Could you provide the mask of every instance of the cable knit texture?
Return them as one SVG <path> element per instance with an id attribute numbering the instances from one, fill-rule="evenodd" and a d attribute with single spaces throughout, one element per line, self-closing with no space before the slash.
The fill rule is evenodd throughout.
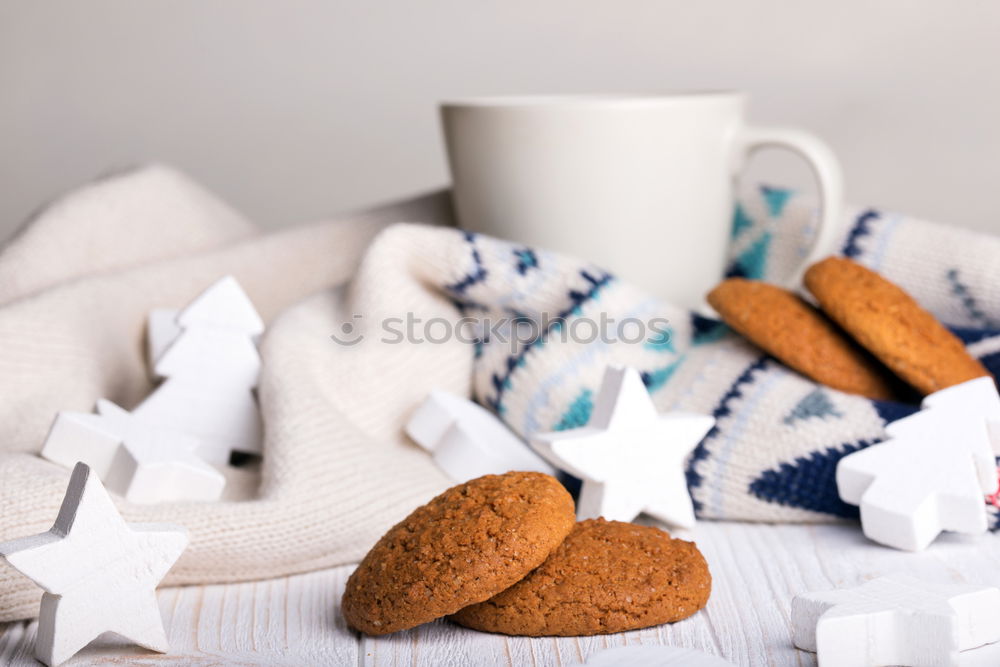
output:
<path id="1" fill-rule="evenodd" d="M 164 583 L 209 583 L 272 577 L 357 561 L 389 526 L 450 485 L 428 456 L 402 436 L 402 424 L 432 387 L 477 397 L 521 435 L 585 424 L 606 363 L 626 363 L 639 368 L 658 408 L 714 413 L 718 422 L 689 461 L 688 482 L 700 517 L 771 521 L 823 521 L 853 514 L 837 497 L 832 473 L 840 456 L 882 439 L 884 423 L 914 410 L 912 406 L 866 400 L 818 386 L 777 363 L 717 323 L 657 301 L 594 266 L 550 253 L 436 226 L 450 221 L 446 192 L 344 218 L 263 234 L 226 205 L 169 168 L 152 167 L 103 179 L 45 208 L 0 253 L 0 541 L 48 530 L 53 522 L 71 472 L 36 456 L 58 410 L 89 411 L 100 396 L 132 408 L 152 389 L 143 355 L 145 317 L 154 307 L 180 307 L 223 274 L 237 277 L 270 326 L 261 343 L 263 366 L 259 395 L 265 427 L 265 456 L 259 472 L 229 467 L 226 499 L 219 503 L 117 504 L 128 521 L 169 521 L 188 527 L 193 541 Z M 863 210 L 849 212 L 839 251 L 895 280 L 957 331 L 991 372 L 1000 366 L 1000 241 L 986 236 L 886 213 Z M 747 193 L 736 210 L 730 274 L 781 281 L 809 243 L 814 217 L 812 205 L 784 190 L 764 188 Z M 496 330 L 469 342 L 400 342 L 382 323 L 410 312 L 422 322 L 414 331 L 423 338 L 439 336 L 447 323 L 516 317 L 548 327 L 540 341 L 513 345 Z M 588 319 L 599 321 L 602 313 L 617 319 L 666 317 L 671 332 L 636 343 L 584 343 Z M 40 589 L 0 562 L 0 622 L 36 615 Z M 359 343 L 337 345 L 330 334 Z"/>

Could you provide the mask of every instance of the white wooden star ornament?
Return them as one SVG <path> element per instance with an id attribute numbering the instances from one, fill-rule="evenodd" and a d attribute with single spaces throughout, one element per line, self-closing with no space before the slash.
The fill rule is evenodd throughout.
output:
<path id="1" fill-rule="evenodd" d="M 407 422 L 406 433 L 421 447 L 431 453 L 435 462 L 454 481 L 463 482 L 488 474 L 500 474 L 512 471 L 536 471 L 554 475 L 556 471 L 494 415 L 483 407 L 465 398 L 444 391 L 436 390 L 431 392 Z"/>
<path id="2" fill-rule="evenodd" d="M 685 460 L 716 422 L 712 416 L 688 413 L 658 414 L 638 372 L 631 368 L 610 366 L 606 371 L 587 426 L 576 429 L 535 435 L 532 440 L 536 450 L 557 466 L 580 478 L 583 482 L 577 506 L 578 519 L 603 517 L 609 520 L 630 521 L 643 512 L 672 526 L 692 527 L 696 520 L 686 481 Z"/>
<path id="3" fill-rule="evenodd" d="M 860 506 L 861 523 L 865 535 L 878 543 L 904 550 L 917 551 L 928 547 L 943 530 L 980 535 L 989 529 L 984 496 L 997 492 L 998 481 L 995 457 L 1000 451 L 1000 399 L 992 378 L 982 377 L 930 394 L 923 401 L 921 411 L 886 425 L 888 440 L 846 456 L 838 463 L 836 478 L 839 495 L 844 502 Z"/>
<path id="4" fill-rule="evenodd" d="M 821 667 L 854 667 L 862 665 L 904 665 L 913 667 L 959 665 L 959 652 L 1000 641 L 1000 589 L 973 585 L 929 583 L 908 575 L 890 575 L 870 581 L 855 588 L 811 593 L 798 596 L 792 602 L 793 643 L 799 648 L 816 653 Z"/>
<path id="5" fill-rule="evenodd" d="M 12 566 L 44 589 L 40 608 L 36 644 L 36 658 L 52 667 L 67 660 L 101 634 L 113 632 L 145 648 L 165 653 L 168 646 L 154 590 L 188 545 L 188 534 L 182 527 L 166 524 L 127 524 L 119 514 L 100 482 L 85 464 L 79 463 L 74 469 L 58 516 L 50 532 L 0 543 L 0 555 Z"/>

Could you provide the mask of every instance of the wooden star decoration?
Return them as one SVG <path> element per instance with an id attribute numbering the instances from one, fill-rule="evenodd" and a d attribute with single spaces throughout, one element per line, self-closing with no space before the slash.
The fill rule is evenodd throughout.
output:
<path id="1" fill-rule="evenodd" d="M 79 463 L 75 466 L 57 518 L 51 530 L 41 534 L 0 543 L 0 555 L 12 566 L 44 589 L 40 608 L 36 644 L 36 658 L 50 666 L 61 664 L 103 633 L 113 632 L 145 648 L 165 653 L 168 647 L 155 592 L 156 587 L 188 545 L 188 534 L 183 528 L 167 524 L 127 524 L 121 517 L 101 483 L 85 464 Z"/>
<path id="2" fill-rule="evenodd" d="M 692 527 L 696 520 L 686 481 L 685 460 L 715 423 L 714 417 L 689 413 L 658 414 L 638 372 L 630 368 L 611 366 L 606 370 L 587 427 L 564 431 L 538 434 L 532 440 L 537 450 L 555 465 L 580 478 L 583 482 L 577 505 L 578 519 L 603 517 L 609 520 L 630 521 L 643 512 L 673 527 Z"/>
<path id="3" fill-rule="evenodd" d="M 958 665 L 958 652 L 1000 640 L 1000 617 L 996 613 L 1000 600 L 1000 589 L 964 584 L 939 584 L 926 582 L 908 575 L 892 575 L 875 579 L 852 589 L 808 593 L 794 598 L 792 605 L 793 640 L 796 647 L 816 653 L 822 667 L 853 667 L 857 665 L 896 665 L 925 666 Z"/>

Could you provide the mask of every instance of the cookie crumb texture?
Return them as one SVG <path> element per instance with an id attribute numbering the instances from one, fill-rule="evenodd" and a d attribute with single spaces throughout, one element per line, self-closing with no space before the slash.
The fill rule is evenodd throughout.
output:
<path id="1" fill-rule="evenodd" d="M 990 373 L 968 353 L 961 341 L 903 290 L 877 273 L 849 259 L 830 257 L 810 267 L 804 277 L 805 284 L 827 314 L 900 377 L 925 395 Z"/>
<path id="2" fill-rule="evenodd" d="M 842 391 L 875 399 L 890 400 L 896 398 L 891 374 L 877 360 L 848 337 L 821 312 L 792 292 L 766 283 L 733 277 L 722 282 L 708 294 L 707 300 L 728 325 L 756 345 L 795 370 L 820 383 Z"/>
<path id="3" fill-rule="evenodd" d="M 531 472 L 512 472 L 501 475 L 487 475 L 453 487 L 419 508 L 385 534 L 369 552 L 348 580 L 342 602 L 342 614 L 352 627 L 373 636 L 410 628 L 455 612 L 468 605 L 480 602 L 513 585 L 544 561 L 572 530 L 575 520 L 573 499 L 557 480 L 549 475 Z"/>
<path id="4" fill-rule="evenodd" d="M 660 529 L 601 519 L 581 521 L 548 560 L 523 580 L 485 602 L 465 608 L 452 616 L 452 620 L 469 628 L 512 635 L 543 636 L 564 636 L 606 634 L 644 628 L 687 618 L 705 606 L 711 592 L 711 577 L 704 557 L 693 543 L 673 538 Z"/>

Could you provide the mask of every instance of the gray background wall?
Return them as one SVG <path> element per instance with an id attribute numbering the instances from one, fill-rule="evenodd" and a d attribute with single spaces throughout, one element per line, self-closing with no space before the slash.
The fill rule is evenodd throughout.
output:
<path id="1" fill-rule="evenodd" d="M 283 0 L 95 0 L 62 3 L 0 0 L 0 239 L 46 198 L 112 168 L 148 160 L 168 162 L 188 172 L 263 224 L 278 226 L 438 186 L 447 180 L 434 104 L 441 98 L 484 93 L 617 91 L 731 87 L 751 91 L 753 121 L 807 127 L 825 138 L 842 158 L 851 201 L 877 204 L 967 226 L 1000 232 L 1000 3 L 983 0 L 839 0 L 822 3 L 797 0 L 423 0 L 419 2 Z M 752 172 L 776 182 L 807 183 L 802 167 L 784 156 L 762 155 Z"/>

